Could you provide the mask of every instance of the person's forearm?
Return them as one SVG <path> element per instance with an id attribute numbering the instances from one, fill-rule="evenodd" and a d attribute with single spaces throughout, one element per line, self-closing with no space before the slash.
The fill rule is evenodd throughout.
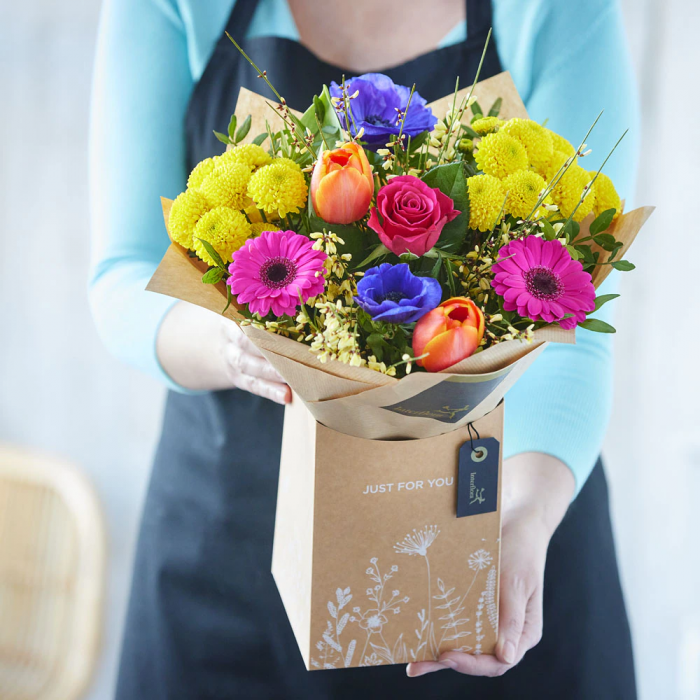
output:
<path id="1" fill-rule="evenodd" d="M 503 472 L 503 503 L 504 525 L 511 519 L 527 514 L 537 517 L 545 526 L 551 535 L 563 518 L 574 494 L 575 482 L 572 472 L 565 464 L 555 457 L 543 453 L 529 452 L 516 455 L 504 461 Z"/>
<path id="2" fill-rule="evenodd" d="M 157 335 L 156 350 L 160 364 L 173 381 L 186 389 L 197 391 L 217 390 L 229 387 L 231 382 L 226 370 L 226 364 L 223 349 L 225 345 L 226 324 L 233 324 L 230 320 L 207 310 L 184 302 L 179 302 L 172 307 L 162 321 Z"/>

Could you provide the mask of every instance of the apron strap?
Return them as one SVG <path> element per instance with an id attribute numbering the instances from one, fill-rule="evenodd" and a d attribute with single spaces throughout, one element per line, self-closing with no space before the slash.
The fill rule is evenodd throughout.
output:
<path id="1" fill-rule="evenodd" d="M 226 31 L 239 42 L 245 39 L 251 22 L 257 6 L 257 0 L 234 0 L 234 4 L 226 26 Z"/>
<path id="2" fill-rule="evenodd" d="M 467 40 L 467 42 L 478 38 L 483 41 L 493 25 L 492 16 L 492 0 L 466 0 Z M 493 40 L 489 43 L 493 44 Z"/>

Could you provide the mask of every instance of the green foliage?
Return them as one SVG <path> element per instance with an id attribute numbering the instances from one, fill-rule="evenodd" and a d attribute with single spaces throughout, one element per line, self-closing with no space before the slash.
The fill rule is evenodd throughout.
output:
<path id="1" fill-rule="evenodd" d="M 224 270 L 219 267 L 213 267 L 204 274 L 202 278 L 202 282 L 206 284 L 215 284 L 221 281 L 225 274 Z"/>
<path id="2" fill-rule="evenodd" d="M 213 131 L 214 134 L 219 141 L 227 145 L 231 144 L 232 142 L 230 138 L 226 135 L 216 131 Z"/>
<path id="3" fill-rule="evenodd" d="M 198 238 L 209 255 L 215 262 L 218 267 L 225 272 L 227 272 L 227 269 L 220 255 L 209 242 L 203 239 Z"/>
<path id="4" fill-rule="evenodd" d="M 428 186 L 436 188 L 453 200 L 455 208 L 461 212 L 455 219 L 444 226 L 437 244 L 441 249 L 447 249 L 457 250 L 462 244 L 466 236 L 469 218 L 469 203 L 466 180 L 461 163 L 452 163 L 445 165 L 440 165 L 430 170 L 421 178 Z"/>
<path id="5" fill-rule="evenodd" d="M 616 210 L 613 208 L 604 211 L 594 219 L 590 226 L 590 234 L 594 236 L 608 229 L 612 222 Z"/>
<path id="6" fill-rule="evenodd" d="M 250 115 L 248 115 L 239 129 L 235 132 L 235 142 L 240 143 L 247 135 L 251 127 L 252 120 Z"/>
<path id="7" fill-rule="evenodd" d="M 228 137 L 230 141 L 235 141 L 235 135 L 237 124 L 237 118 L 235 114 L 231 114 L 230 121 L 228 127 Z"/>
<path id="8" fill-rule="evenodd" d="M 624 260 L 616 261 L 611 263 L 612 267 L 620 271 L 631 271 L 635 269 L 635 265 L 628 261 Z"/>
<path id="9" fill-rule="evenodd" d="M 609 324 L 603 321 L 598 319 L 589 318 L 577 325 L 580 327 L 591 331 L 603 333 L 615 333 L 616 329 Z"/>
<path id="10" fill-rule="evenodd" d="M 502 104 L 502 98 L 498 97 L 494 102 L 490 110 L 489 111 L 488 116 L 494 117 L 499 115 Z"/>
<path id="11" fill-rule="evenodd" d="M 595 305 L 594 312 L 601 308 L 604 304 L 620 296 L 619 294 L 608 294 L 602 295 L 596 297 L 595 301 Z"/>

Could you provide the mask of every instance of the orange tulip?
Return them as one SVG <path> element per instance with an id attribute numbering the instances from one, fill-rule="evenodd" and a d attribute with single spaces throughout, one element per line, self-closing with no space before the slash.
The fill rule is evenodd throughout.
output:
<path id="1" fill-rule="evenodd" d="M 333 224 L 349 224 L 362 218 L 368 212 L 374 189 L 374 182 L 369 163 L 362 147 L 358 144 L 351 142 L 338 149 L 323 152 L 316 163 L 311 180 L 311 195 L 314 208 L 318 216 L 327 222 Z"/>
<path id="2" fill-rule="evenodd" d="M 415 326 L 413 337 L 413 349 L 415 357 L 428 353 L 426 357 L 416 362 L 430 372 L 437 372 L 448 368 L 473 354 L 482 340 L 485 325 L 483 313 L 472 300 L 462 297 L 456 297 L 447 300 L 421 318 Z"/>

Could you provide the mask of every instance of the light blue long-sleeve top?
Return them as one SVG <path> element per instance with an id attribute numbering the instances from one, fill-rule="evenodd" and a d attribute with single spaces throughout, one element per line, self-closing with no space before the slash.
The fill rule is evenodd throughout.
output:
<path id="1" fill-rule="evenodd" d="M 90 144 L 92 220 L 93 239 L 89 297 L 97 327 L 105 344 L 116 356 L 154 376 L 173 389 L 182 390 L 163 372 L 156 355 L 157 328 L 175 301 L 144 289 L 169 244 L 162 218 L 159 196 L 175 198 L 186 186 L 184 117 L 193 87 L 200 78 L 236 0 L 105 0 L 100 24 L 94 80 Z M 601 109 L 606 110 L 588 144 L 595 150 L 583 163 L 589 170 L 596 169 L 623 130 L 631 130 L 606 167 L 622 197 L 632 197 L 639 131 L 637 98 L 617 0 L 493 0 L 494 34 L 502 67 L 510 72 L 532 118 L 541 121 L 577 145 Z M 504 456 L 533 451 L 553 455 L 572 468 L 578 492 L 588 477 L 599 454 L 612 403 L 612 337 L 578 329 L 576 345 L 550 345 L 508 395 Z M 286 0 L 260 0 L 248 36 L 276 36 L 300 39 Z M 442 46 L 462 41 L 467 34 L 464 21 L 443 40 Z M 609 319 L 614 302 L 602 308 L 598 317 Z M 615 290 L 614 277 L 600 292 Z"/>

